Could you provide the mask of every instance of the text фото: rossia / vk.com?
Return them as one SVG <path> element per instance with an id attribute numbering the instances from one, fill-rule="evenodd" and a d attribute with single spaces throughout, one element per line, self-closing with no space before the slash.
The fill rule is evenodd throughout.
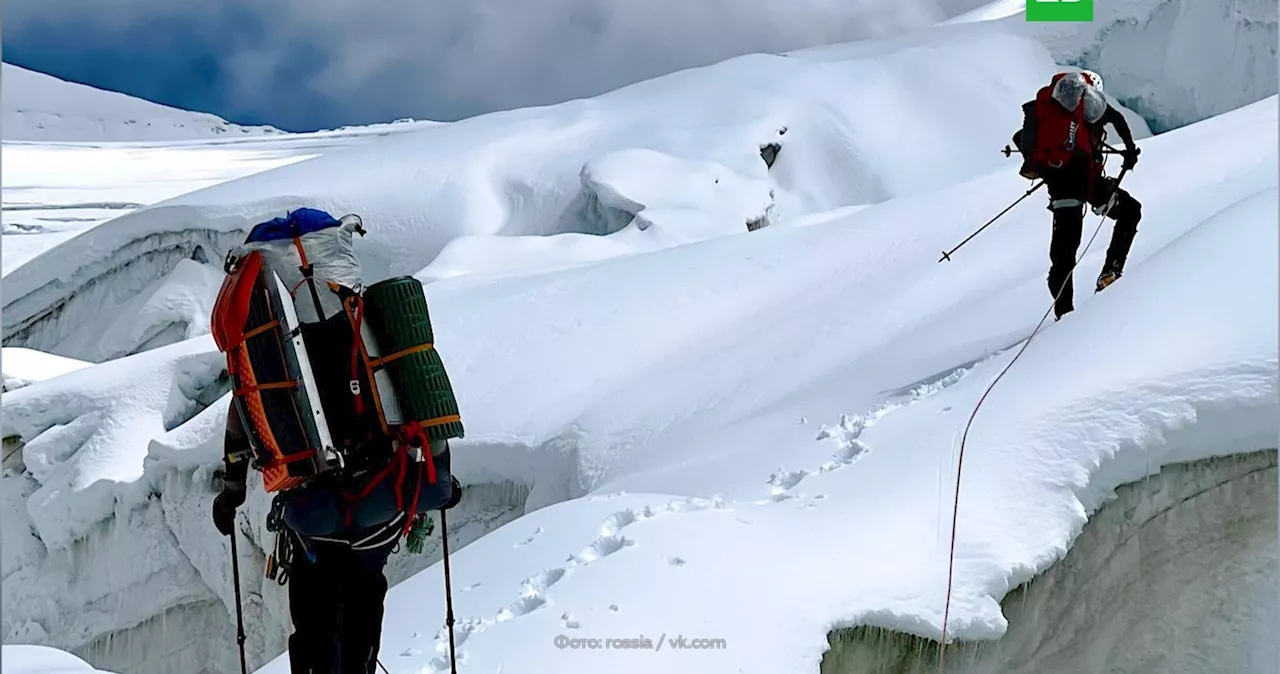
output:
<path id="1" fill-rule="evenodd" d="M 637 637 L 611 638 L 572 637 L 562 634 L 556 636 L 553 641 L 555 647 L 562 650 L 606 650 L 629 651 L 661 651 L 665 647 L 670 650 L 722 650 L 727 648 L 727 641 L 722 638 L 694 638 L 677 635 L 669 639 L 664 632 L 655 641 L 643 635 Z"/>

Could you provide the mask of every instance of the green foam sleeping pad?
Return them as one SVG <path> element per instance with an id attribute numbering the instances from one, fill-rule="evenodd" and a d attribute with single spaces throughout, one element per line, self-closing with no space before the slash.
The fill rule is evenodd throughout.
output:
<path id="1" fill-rule="evenodd" d="M 451 417 L 456 419 L 446 423 L 430 425 L 427 429 L 428 438 L 432 441 L 463 437 L 464 431 L 455 395 L 441 358 L 433 347 L 400 357 L 384 365 L 400 400 L 401 410 L 405 419 L 427 423 Z M 380 346 L 382 357 L 425 344 L 435 344 L 424 288 L 416 278 L 403 276 L 384 280 L 367 287 L 363 294 L 365 320 Z"/>

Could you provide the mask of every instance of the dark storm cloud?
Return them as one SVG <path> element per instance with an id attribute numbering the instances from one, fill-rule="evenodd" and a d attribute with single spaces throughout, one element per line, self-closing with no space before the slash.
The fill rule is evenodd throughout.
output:
<path id="1" fill-rule="evenodd" d="M 928 23 L 978 5 L 984 0 L 8 0 L 4 7 L 4 60 L 174 105 L 213 112 L 243 123 L 269 123 L 293 130 L 383 121 L 401 117 L 448 120 L 498 109 L 557 102 L 598 93 L 645 78 L 750 52 L 783 50 L 883 34 Z"/>

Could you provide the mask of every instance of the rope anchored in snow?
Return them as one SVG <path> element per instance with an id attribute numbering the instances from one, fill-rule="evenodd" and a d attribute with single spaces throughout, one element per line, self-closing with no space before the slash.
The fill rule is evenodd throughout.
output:
<path id="1" fill-rule="evenodd" d="M 1065 280 L 1054 295 L 1053 301 L 1032 332 L 1005 367 L 993 378 L 974 407 L 963 432 L 958 453 L 948 560 L 948 569 L 938 667 L 939 674 L 944 673 L 948 634 L 949 613 L 951 604 L 954 576 L 957 522 L 960 490 L 964 456 L 968 435 L 974 420 L 983 403 L 996 385 L 1017 361 L 1044 326 L 1058 299 L 1068 285 Z M 1072 279 L 1075 271 L 1099 233 L 1117 199 L 1120 184 L 1128 170 L 1122 168 L 1113 191 L 1100 216 L 1098 224 L 1083 250 L 1072 265 L 1067 276 L 1068 281 Z"/>

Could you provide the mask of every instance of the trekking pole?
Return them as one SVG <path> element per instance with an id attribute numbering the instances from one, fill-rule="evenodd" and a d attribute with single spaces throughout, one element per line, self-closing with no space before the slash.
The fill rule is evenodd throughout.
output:
<path id="1" fill-rule="evenodd" d="M 454 617 L 452 601 L 451 580 L 448 540 L 448 531 L 446 513 L 446 509 L 441 509 L 440 513 L 442 540 L 443 564 L 446 598 L 446 622 L 449 638 L 449 650 L 451 669 L 451 674 L 457 674 L 454 628 Z"/>
<path id="2" fill-rule="evenodd" d="M 1028 196 L 1037 190 L 1045 183 L 1041 180 L 1035 183 L 1029 190 L 982 226 L 950 250 L 943 252 L 942 256 L 938 262 L 949 261 L 950 255 L 967 243 L 1010 210 Z"/>
<path id="3" fill-rule="evenodd" d="M 1106 143 L 1102 143 L 1102 154 L 1124 154 L 1125 151 L 1116 148 Z M 1000 152 L 1006 157 L 1011 157 L 1015 150 L 1010 145 L 1006 144 Z"/>
<path id="4" fill-rule="evenodd" d="M 241 597 L 239 568 L 237 547 L 235 531 L 233 531 L 231 537 L 231 549 L 234 591 L 237 625 L 237 642 L 239 651 L 241 670 L 242 674 L 248 674 L 245 649 L 246 637 L 244 627 Z"/>

